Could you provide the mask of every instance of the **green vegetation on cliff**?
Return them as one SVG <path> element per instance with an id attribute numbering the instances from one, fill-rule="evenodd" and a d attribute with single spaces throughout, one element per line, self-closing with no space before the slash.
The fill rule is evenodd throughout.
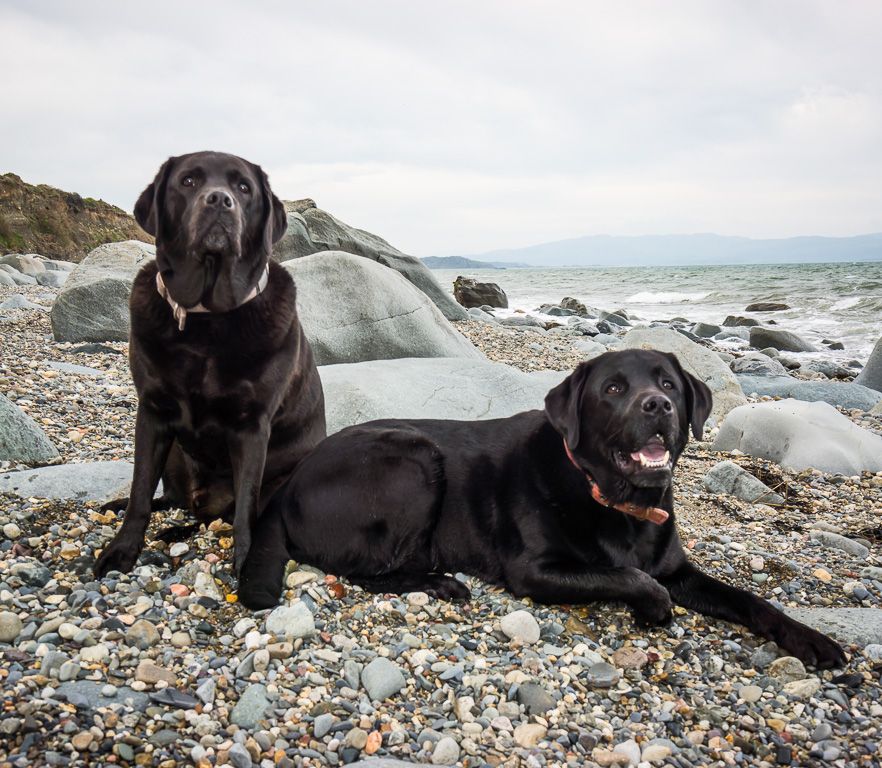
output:
<path id="1" fill-rule="evenodd" d="M 80 197 L 77 193 L 62 191 L 46 185 L 29 185 L 12 173 L 0 174 L 0 255 L 7 253 L 36 253 L 50 258 L 78 262 L 95 247 L 104 243 L 133 239 L 152 243 L 153 239 L 145 233 L 125 211 L 103 201 Z"/>

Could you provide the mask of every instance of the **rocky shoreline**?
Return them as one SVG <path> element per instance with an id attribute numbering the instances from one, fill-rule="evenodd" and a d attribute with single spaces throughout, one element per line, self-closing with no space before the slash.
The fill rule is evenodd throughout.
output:
<path id="1" fill-rule="evenodd" d="M 455 605 L 421 596 L 376 596 L 302 564 L 291 565 L 283 607 L 253 614 L 236 604 L 229 564 L 231 529 L 217 524 L 182 543 L 152 545 L 135 573 L 92 580 L 91 555 L 107 543 L 119 520 L 90 500 L 53 500 L 0 492 L 0 768 L 47 765 L 236 766 L 342 765 L 363 759 L 477 766 L 736 765 L 877 766 L 882 745 L 882 560 L 882 473 L 850 476 L 788 471 L 760 458 L 712 452 L 710 443 L 692 443 L 681 460 L 676 480 L 677 516 L 683 540 L 697 564 L 717 577 L 760 594 L 844 642 L 849 660 L 847 668 L 819 673 L 778 655 L 777 649 L 731 625 L 678 609 L 671 627 L 640 630 L 622 605 L 538 606 L 463 575 L 472 590 L 472 601 Z M 48 434 L 60 454 L 53 464 L 131 461 L 135 397 L 122 342 L 55 343 L 47 314 L 56 292 L 44 286 L 0 287 L 0 304 L 15 295 L 45 308 L 6 309 L 1 320 L 0 389 Z M 527 372 L 573 369 L 597 342 L 584 335 L 467 321 L 455 325 L 486 356 Z M 776 507 L 707 491 L 705 475 L 725 458 L 734 461 L 785 499 Z M 882 415 L 841 407 L 841 414 L 871 433 L 882 434 Z M 184 520 L 181 511 L 155 515 L 150 532 Z M 0 474 L 20 468 L 5 461 Z"/>

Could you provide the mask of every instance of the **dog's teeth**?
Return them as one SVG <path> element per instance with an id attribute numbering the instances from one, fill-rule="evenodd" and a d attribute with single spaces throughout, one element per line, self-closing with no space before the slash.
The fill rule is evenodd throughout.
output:
<path id="1" fill-rule="evenodd" d="M 670 457 L 669 451 L 666 451 L 663 459 L 656 461 L 649 460 L 642 452 L 639 454 L 641 466 L 652 468 L 656 468 L 665 466 L 669 463 Z"/>

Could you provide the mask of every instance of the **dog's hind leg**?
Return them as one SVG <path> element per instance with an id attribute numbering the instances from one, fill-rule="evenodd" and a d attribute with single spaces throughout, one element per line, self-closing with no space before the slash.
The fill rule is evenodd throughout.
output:
<path id="1" fill-rule="evenodd" d="M 373 593 L 384 593 L 388 592 L 398 594 L 420 591 L 438 599 L 451 601 L 470 599 L 471 593 L 467 586 L 451 576 L 440 574 L 425 574 L 405 572 L 394 572 L 378 576 L 365 576 L 354 574 L 348 577 L 350 581 Z"/>

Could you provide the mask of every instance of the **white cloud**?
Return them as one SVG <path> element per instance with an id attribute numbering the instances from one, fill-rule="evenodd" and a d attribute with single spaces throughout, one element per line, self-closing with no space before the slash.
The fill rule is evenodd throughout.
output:
<path id="1" fill-rule="evenodd" d="M 20 3 L 0 1 L 5 59 L 17 65 L 4 84 L 5 116 L 0 125 L 0 170 L 114 202 L 127 210 L 166 156 L 206 148 L 235 152 L 262 164 L 283 196 L 313 196 L 321 207 L 418 255 L 477 252 L 588 234 L 704 231 L 760 237 L 806 234 L 851 235 L 880 229 L 882 158 L 882 54 L 874 35 L 882 20 L 882 6 L 801 0 L 715 4 L 694 1 L 605 3 L 491 1 L 432 4 L 393 0 L 242 4 L 226 0 L 132 4 L 105 1 Z"/>

